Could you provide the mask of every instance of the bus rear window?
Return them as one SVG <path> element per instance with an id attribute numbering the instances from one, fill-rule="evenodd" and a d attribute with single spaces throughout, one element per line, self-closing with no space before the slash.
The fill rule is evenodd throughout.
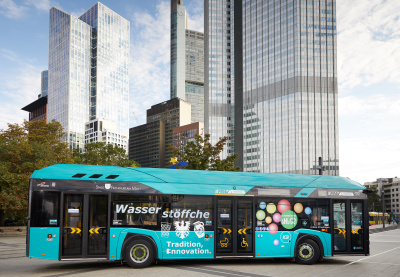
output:
<path id="1" fill-rule="evenodd" d="M 59 210 L 60 192 L 54 192 L 34 191 L 32 192 L 31 207 L 31 218 L 30 227 L 59 227 Z"/>

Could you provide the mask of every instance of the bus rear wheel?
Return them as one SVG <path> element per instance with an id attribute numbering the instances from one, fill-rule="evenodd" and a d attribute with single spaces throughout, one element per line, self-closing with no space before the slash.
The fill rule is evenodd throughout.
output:
<path id="1" fill-rule="evenodd" d="M 127 245 L 125 252 L 125 259 L 127 263 L 130 267 L 137 268 L 143 268 L 148 266 L 153 262 L 154 258 L 154 253 L 152 245 L 147 241 L 145 240 L 134 240 Z"/>
<path id="2" fill-rule="evenodd" d="M 320 256 L 320 252 L 319 248 L 317 244 L 314 240 L 308 239 L 298 244 L 296 252 L 296 262 L 302 264 L 306 264 L 310 265 L 315 263 L 315 262 L 319 260 Z"/>

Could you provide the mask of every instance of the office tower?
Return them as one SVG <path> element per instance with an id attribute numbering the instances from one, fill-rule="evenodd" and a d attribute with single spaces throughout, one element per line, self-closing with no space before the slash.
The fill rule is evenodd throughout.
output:
<path id="1" fill-rule="evenodd" d="M 204 122 L 204 35 L 203 33 L 187 29 L 187 17 L 186 10 L 181 0 L 171 0 L 171 92 L 171 99 L 178 97 L 186 101 L 192 105 L 192 123 L 197 122 Z"/>
<path id="2" fill-rule="evenodd" d="M 234 63 L 233 10 L 233 1 L 227 0 L 205 0 L 204 8 L 205 50 L 205 65 L 204 90 L 205 104 L 204 108 L 205 120 L 205 132 L 210 134 L 210 141 L 214 144 L 218 142 L 221 137 L 228 137 L 227 143 L 222 153 L 222 159 L 234 153 L 233 145 L 235 140 L 234 135 L 234 121 L 235 117 L 234 102 Z"/>
<path id="3" fill-rule="evenodd" d="M 101 3 L 97 3 L 78 18 L 56 8 L 50 10 L 49 60 L 48 79 L 49 113 L 48 121 L 54 119 L 60 122 L 66 133 L 65 141 L 69 144 L 71 148 L 83 147 L 84 141 L 90 139 L 92 129 L 85 130 L 85 124 L 97 119 L 110 121 L 114 123 L 113 130 L 108 130 L 120 136 L 128 137 L 129 123 L 129 63 L 130 25 L 128 21 Z M 123 147 L 127 149 L 126 143 Z"/>
<path id="4" fill-rule="evenodd" d="M 41 72 L 41 94 L 42 98 L 43 96 L 47 96 L 48 94 L 48 70 L 46 70 Z"/>
<path id="5" fill-rule="evenodd" d="M 239 165 L 246 171 L 274 172 L 306 174 L 318 174 L 318 158 L 322 157 L 325 168 L 324 174 L 339 175 L 338 155 L 337 81 L 336 42 L 336 0 L 301 1 L 287 0 L 276 1 L 248 0 L 239 1 L 205 0 L 206 68 L 210 69 L 206 77 L 206 132 L 217 133 L 216 137 L 230 134 L 228 125 L 234 123 L 234 149 L 239 155 Z M 228 98 L 231 94 L 224 90 L 234 82 L 234 100 Z M 234 120 L 229 121 L 229 104 L 234 105 Z M 232 55 L 234 51 L 234 67 L 228 68 L 228 63 L 232 66 Z M 234 46 L 234 50 L 230 49 L 227 45 Z"/>
<path id="6" fill-rule="evenodd" d="M 191 123 L 191 105 L 185 101 L 178 98 L 176 98 L 154 105 L 147 111 L 147 123 L 130 129 L 129 144 L 129 158 L 137 162 L 144 167 L 160 167 L 158 168 L 168 167 L 172 154 L 168 146 L 173 144 L 173 128 L 186 125 Z"/>

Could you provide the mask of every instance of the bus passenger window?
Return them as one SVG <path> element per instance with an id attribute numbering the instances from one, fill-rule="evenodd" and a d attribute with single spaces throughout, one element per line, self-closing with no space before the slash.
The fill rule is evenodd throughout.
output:
<path id="1" fill-rule="evenodd" d="M 30 227 L 59 227 L 59 203 L 60 193 L 58 192 L 32 191 L 31 208 L 31 216 Z"/>

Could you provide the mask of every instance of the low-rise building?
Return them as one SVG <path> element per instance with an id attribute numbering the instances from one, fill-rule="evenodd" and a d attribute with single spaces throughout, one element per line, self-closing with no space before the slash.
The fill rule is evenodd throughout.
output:
<path id="1" fill-rule="evenodd" d="M 396 177 L 392 178 L 379 178 L 373 182 L 367 182 L 363 184 L 367 188 L 372 188 L 372 187 L 376 188 L 379 196 L 381 196 L 382 190 L 384 191 L 384 198 L 386 211 L 398 215 L 400 214 L 400 178 Z"/>

